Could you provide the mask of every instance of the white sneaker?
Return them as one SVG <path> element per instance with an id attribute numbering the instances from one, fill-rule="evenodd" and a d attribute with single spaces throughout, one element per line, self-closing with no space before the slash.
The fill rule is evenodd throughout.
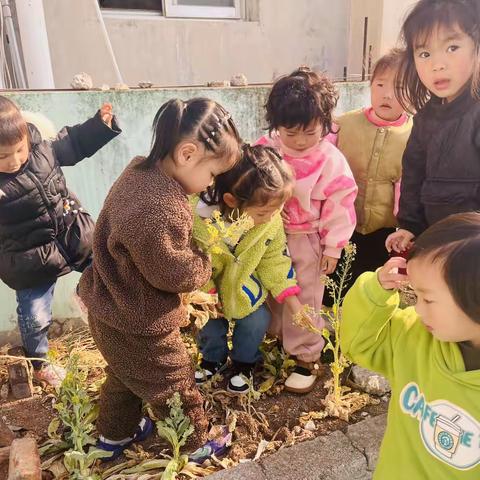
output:
<path id="1" fill-rule="evenodd" d="M 297 361 L 297 365 L 294 370 L 285 381 L 285 390 L 294 393 L 308 393 L 312 391 L 315 385 L 317 379 L 317 375 L 312 374 L 312 369 L 315 369 L 315 364 L 308 364 L 304 362 Z"/>
<path id="2" fill-rule="evenodd" d="M 59 366 L 51 364 L 47 364 L 39 370 L 34 370 L 33 377 L 36 381 L 47 384 L 55 388 L 61 385 L 66 376 L 66 370 Z"/>

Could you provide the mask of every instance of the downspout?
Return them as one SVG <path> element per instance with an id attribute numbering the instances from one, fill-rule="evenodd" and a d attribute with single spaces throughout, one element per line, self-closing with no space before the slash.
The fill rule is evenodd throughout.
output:
<path id="1" fill-rule="evenodd" d="M 90 0 L 93 2 L 99 24 L 104 38 L 105 44 L 110 55 L 113 66 L 118 83 L 124 83 L 116 59 L 110 40 L 101 11 L 99 6 L 99 2 L 96 0 Z"/>

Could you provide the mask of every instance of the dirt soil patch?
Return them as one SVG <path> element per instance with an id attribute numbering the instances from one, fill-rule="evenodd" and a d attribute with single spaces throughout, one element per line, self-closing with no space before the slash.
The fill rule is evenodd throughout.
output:
<path id="1" fill-rule="evenodd" d="M 283 381 L 286 374 L 279 368 L 273 386 L 266 393 L 253 395 L 235 396 L 225 391 L 227 371 L 225 377 L 206 387 L 204 392 L 206 409 L 212 425 L 229 425 L 233 433 L 233 443 L 226 456 L 221 460 L 210 462 L 203 466 L 217 469 L 231 467 L 242 461 L 271 453 L 279 449 L 338 430 L 345 430 L 349 423 L 336 418 L 327 418 L 306 422 L 299 419 L 310 412 L 322 410 L 322 400 L 326 394 L 324 383 L 330 376 L 328 366 L 321 366 L 317 383 L 313 391 L 306 395 L 297 395 L 283 391 Z M 16 401 L 9 397 L 0 400 L 1 417 L 13 428 L 17 436 L 29 435 L 34 437 L 40 445 L 48 439 L 47 431 L 49 423 L 55 416 L 53 405 L 55 399 L 54 390 L 38 386 L 34 398 Z M 83 351 L 83 360 L 89 367 L 88 385 L 92 387 L 94 402 L 103 376 L 102 359 L 85 332 L 75 338 L 67 337 L 54 341 L 52 345 L 60 364 L 74 344 L 78 350 Z M 155 434 L 139 447 L 116 461 L 99 465 L 98 472 L 123 462 L 156 457 L 166 451 L 167 445 Z M 375 405 L 370 405 L 350 417 L 350 424 L 358 422 L 368 416 L 375 416 L 387 412 L 388 400 L 385 396 Z M 256 375 L 255 390 L 266 379 L 265 371 L 261 371 Z M 0 389 L 7 381 L 5 369 L 0 363 Z M 0 470 L 0 478 L 6 478 L 6 473 Z M 47 473 L 44 478 L 55 478 Z M 284 359 L 276 359 L 278 365 Z"/>

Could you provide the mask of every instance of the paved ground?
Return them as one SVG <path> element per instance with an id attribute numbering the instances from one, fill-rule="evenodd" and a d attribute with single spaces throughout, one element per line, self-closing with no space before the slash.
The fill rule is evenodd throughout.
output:
<path id="1" fill-rule="evenodd" d="M 233 469 L 219 472 L 209 476 L 209 480 L 351 480 L 370 480 L 378 457 L 378 452 L 386 423 L 386 414 L 364 420 L 348 427 L 346 434 L 339 431 L 334 432 L 327 436 L 286 448 L 257 462 L 244 463 Z"/>

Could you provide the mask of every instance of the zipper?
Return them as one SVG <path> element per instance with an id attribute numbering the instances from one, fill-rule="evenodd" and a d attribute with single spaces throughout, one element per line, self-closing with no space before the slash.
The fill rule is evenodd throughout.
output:
<path id="1" fill-rule="evenodd" d="M 54 227 L 55 235 L 53 240 L 61 254 L 64 258 L 68 266 L 70 266 L 71 261 L 68 254 L 64 248 L 60 243 L 57 238 L 58 230 L 58 223 L 56 218 L 53 212 L 51 207 L 49 206 L 49 202 L 46 194 L 42 184 L 36 176 L 32 172 L 28 171 L 25 172 L 35 185 L 41 196 L 51 220 Z"/>

